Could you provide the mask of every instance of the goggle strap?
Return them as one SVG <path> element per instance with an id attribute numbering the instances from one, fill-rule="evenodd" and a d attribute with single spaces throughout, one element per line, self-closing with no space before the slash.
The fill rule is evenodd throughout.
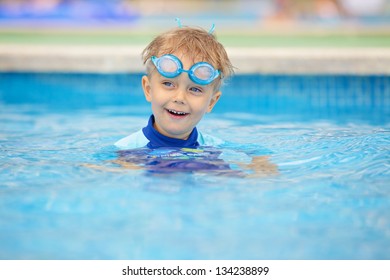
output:
<path id="1" fill-rule="evenodd" d="M 213 23 L 208 33 L 211 35 L 214 31 L 215 29 L 215 24 Z"/>
<path id="2" fill-rule="evenodd" d="M 180 18 L 175 18 L 175 19 L 177 23 L 179 28 L 182 28 L 182 24 Z"/>
<path id="3" fill-rule="evenodd" d="M 213 23 L 209 31 L 208 30 L 208 34 L 212 34 L 215 30 L 215 24 Z M 178 18 L 175 18 L 175 19 L 177 23 L 179 28 L 182 28 L 182 24 L 180 18 L 176 17 Z"/>

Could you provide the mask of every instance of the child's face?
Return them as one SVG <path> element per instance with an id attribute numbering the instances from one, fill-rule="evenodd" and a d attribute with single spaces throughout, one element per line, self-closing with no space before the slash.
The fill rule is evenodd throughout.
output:
<path id="1" fill-rule="evenodd" d="M 191 81 L 187 73 L 182 73 L 178 76 L 174 78 L 166 78 L 159 74 L 158 71 L 153 71 L 149 79 L 146 75 L 142 79 L 142 84 L 146 100 L 151 103 L 153 112 L 155 119 L 155 127 L 157 131 L 166 136 L 179 139 L 187 139 L 193 129 L 202 118 L 205 113 L 210 112 L 220 97 L 221 91 L 215 92 L 213 84 L 202 86 Z M 188 69 L 195 63 L 179 52 L 174 54 L 182 61 L 184 69 Z"/>

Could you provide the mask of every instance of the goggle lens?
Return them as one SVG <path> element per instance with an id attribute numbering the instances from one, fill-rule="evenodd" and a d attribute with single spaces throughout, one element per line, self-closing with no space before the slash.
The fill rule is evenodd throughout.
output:
<path id="1" fill-rule="evenodd" d="M 181 67 L 175 61 L 166 57 L 161 57 L 158 64 L 160 69 L 164 72 L 166 73 L 170 73 L 175 74 L 178 70 Z"/>
<path id="2" fill-rule="evenodd" d="M 168 78 L 173 78 L 178 76 L 183 72 L 187 72 L 191 80 L 196 83 L 201 85 L 205 85 L 209 84 L 215 80 L 220 74 L 219 70 L 215 70 L 213 66 L 206 62 L 199 62 L 195 64 L 188 70 L 184 70 L 181 62 L 176 56 L 169 54 L 161 56 L 160 59 L 152 55 L 152 61 L 161 75 Z"/>
<path id="3" fill-rule="evenodd" d="M 209 66 L 197 66 L 193 71 L 194 74 L 198 79 L 206 81 L 212 79 L 214 74 L 214 68 L 212 68 Z"/>

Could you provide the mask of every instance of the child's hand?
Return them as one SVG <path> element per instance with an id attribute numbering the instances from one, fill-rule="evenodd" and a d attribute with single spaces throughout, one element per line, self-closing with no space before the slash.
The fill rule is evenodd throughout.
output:
<path id="1" fill-rule="evenodd" d="M 278 175 L 279 173 L 277 166 L 269 161 L 269 156 L 253 156 L 252 159 L 251 163 L 247 164 L 240 164 L 244 169 L 248 169 L 253 171 L 254 173 L 253 174 L 249 174 L 248 177 L 265 177 L 274 175 Z"/>

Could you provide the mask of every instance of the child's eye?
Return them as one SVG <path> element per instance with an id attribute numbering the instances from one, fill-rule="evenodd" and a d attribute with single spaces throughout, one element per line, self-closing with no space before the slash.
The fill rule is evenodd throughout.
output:
<path id="1" fill-rule="evenodd" d="M 197 95 L 199 95 L 203 93 L 203 90 L 200 88 L 195 87 L 191 87 L 190 90 L 191 92 Z"/>
<path id="2" fill-rule="evenodd" d="M 166 81 L 162 82 L 163 85 L 167 87 L 172 87 L 175 85 L 171 82 L 169 81 Z"/>

